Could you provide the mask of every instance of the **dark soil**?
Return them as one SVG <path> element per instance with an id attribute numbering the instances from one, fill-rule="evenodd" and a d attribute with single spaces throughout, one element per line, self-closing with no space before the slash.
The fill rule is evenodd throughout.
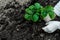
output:
<path id="1" fill-rule="evenodd" d="M 32 2 L 28 2 L 28 3 L 21 6 L 20 4 L 19 6 L 19 3 L 15 1 L 13 1 L 9 3 L 8 2 L 6 6 L 1 8 L 0 11 L 0 40 L 60 40 L 60 34 L 59 30 L 57 30 L 53 33 L 50 34 L 43 31 L 41 28 L 45 26 L 45 22 L 42 20 L 41 22 L 33 23 L 35 22 L 25 20 L 24 18 L 25 10 L 24 12 L 25 8 L 26 8 L 30 5 L 36 3 L 34 2 L 38 2 L 42 4 L 40 5 L 47 6 L 45 5 L 50 5 L 54 6 L 59 0 L 47 0 L 43 1 L 37 0 L 39 1 L 35 0 L 30 1 Z M 58 17 L 57 17 L 53 20 L 57 20 L 60 21 L 60 18 Z M 53 2 L 54 1 L 56 2 Z M 48 4 L 45 4 L 46 3 Z"/>

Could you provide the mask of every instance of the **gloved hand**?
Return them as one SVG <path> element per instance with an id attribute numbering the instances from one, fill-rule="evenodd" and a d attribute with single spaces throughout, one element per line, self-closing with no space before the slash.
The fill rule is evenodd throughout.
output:
<path id="1" fill-rule="evenodd" d="M 55 5 L 54 10 L 55 14 L 60 17 L 60 1 Z"/>
<path id="2" fill-rule="evenodd" d="M 60 22 L 58 21 L 49 21 L 51 22 L 47 22 L 46 25 L 48 25 L 42 28 L 45 32 L 52 33 L 58 29 L 60 29 Z"/>

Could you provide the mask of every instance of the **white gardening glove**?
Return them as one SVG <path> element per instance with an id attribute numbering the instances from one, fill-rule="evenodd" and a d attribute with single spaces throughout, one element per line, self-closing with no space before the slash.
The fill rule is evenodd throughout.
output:
<path id="1" fill-rule="evenodd" d="M 60 1 L 55 5 L 54 10 L 55 14 L 58 16 L 60 16 Z"/>
<path id="2" fill-rule="evenodd" d="M 51 21 L 45 24 L 48 25 L 42 28 L 45 32 L 52 33 L 58 29 L 60 29 L 60 22 L 58 21 Z"/>

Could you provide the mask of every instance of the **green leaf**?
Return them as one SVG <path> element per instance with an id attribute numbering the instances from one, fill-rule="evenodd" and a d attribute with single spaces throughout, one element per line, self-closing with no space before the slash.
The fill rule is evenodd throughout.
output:
<path id="1" fill-rule="evenodd" d="M 36 9 L 39 9 L 43 7 L 38 3 L 36 3 L 34 4 Z"/>
<path id="2" fill-rule="evenodd" d="M 28 9 L 34 10 L 34 5 L 32 5 L 28 7 L 30 8 Z"/>
<path id="3" fill-rule="evenodd" d="M 25 13 L 32 14 L 33 14 L 32 9 L 31 11 L 28 7 L 25 11 L 27 12 Z"/>
<path id="4" fill-rule="evenodd" d="M 49 15 L 51 19 L 54 19 L 56 17 L 55 13 L 51 11 L 50 13 L 49 11 Z"/>
<path id="5" fill-rule="evenodd" d="M 45 7 L 45 8 L 47 12 L 53 11 L 55 9 L 50 5 L 48 6 Z"/>
<path id="6" fill-rule="evenodd" d="M 40 13 L 41 18 L 43 18 L 44 19 L 47 15 L 47 13 L 44 7 L 43 9 L 42 7 L 41 11 L 41 15 Z"/>
<path id="7" fill-rule="evenodd" d="M 32 18 L 33 23 L 34 22 L 38 21 L 39 17 L 38 15 L 34 14 Z"/>
<path id="8" fill-rule="evenodd" d="M 35 13 L 37 15 L 41 15 L 39 13 Z"/>
<path id="9" fill-rule="evenodd" d="M 35 11 L 38 12 L 38 13 L 42 11 L 39 9 Z"/>
<path id="10" fill-rule="evenodd" d="M 27 20 L 31 20 L 31 15 L 27 14 L 25 14 L 24 18 Z"/>

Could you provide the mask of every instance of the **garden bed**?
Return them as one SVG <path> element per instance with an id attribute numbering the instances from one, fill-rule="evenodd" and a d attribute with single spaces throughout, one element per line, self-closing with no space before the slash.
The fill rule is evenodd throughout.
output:
<path id="1" fill-rule="evenodd" d="M 40 1 L 36 0 L 31 0 L 27 2 L 22 5 L 19 5 L 21 4 L 17 1 L 12 1 L 6 4 L 6 6 L 1 7 L 0 12 L 0 40 L 60 40 L 60 31 L 58 30 L 57 30 L 53 33 L 50 34 L 43 31 L 42 28 L 43 27 L 44 27 L 46 22 L 44 20 L 37 22 L 28 21 L 24 19 L 25 9 L 31 5 L 37 2 L 38 2 L 43 6 L 50 5 L 55 6 L 58 1 L 59 0 L 49 0 L 43 1 L 45 0 L 42 1 L 38 0 Z M 57 15 L 56 18 L 54 20 L 60 21 L 60 19 Z"/>

